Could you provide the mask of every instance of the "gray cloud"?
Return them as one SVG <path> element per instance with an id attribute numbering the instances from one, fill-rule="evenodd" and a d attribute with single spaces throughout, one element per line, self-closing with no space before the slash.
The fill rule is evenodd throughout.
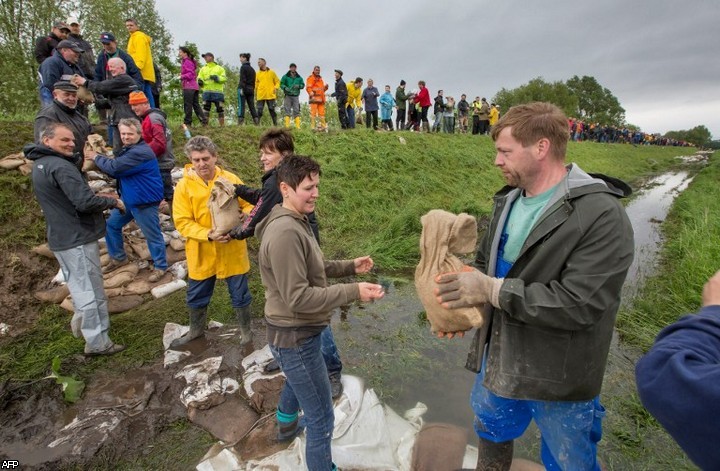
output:
<path id="1" fill-rule="evenodd" d="M 196 43 L 201 50 L 210 50 L 227 62 L 238 66 L 238 52 L 250 51 L 254 60 L 262 55 L 280 76 L 293 61 L 305 77 L 316 63 L 322 67 L 325 78 L 331 81 L 333 68 L 343 69 L 346 77 L 372 77 L 379 86 L 406 80 L 413 88 L 418 80 L 426 80 L 432 94 L 441 87 L 447 95 L 492 96 L 503 87 L 511 89 L 539 76 L 549 81 L 566 80 L 574 75 L 591 75 L 616 95 L 627 112 L 627 120 L 650 132 L 662 132 L 705 124 L 716 137 L 720 137 L 720 60 L 711 50 L 720 43 L 720 2 L 660 0 L 651 2 L 554 0 L 527 2 L 512 0 L 503 2 L 450 0 L 442 2 L 423 0 L 401 2 L 396 0 L 355 2 L 309 0 L 243 1 L 217 0 L 201 6 L 188 0 L 156 0 L 156 7 L 179 45 L 187 40 Z"/>

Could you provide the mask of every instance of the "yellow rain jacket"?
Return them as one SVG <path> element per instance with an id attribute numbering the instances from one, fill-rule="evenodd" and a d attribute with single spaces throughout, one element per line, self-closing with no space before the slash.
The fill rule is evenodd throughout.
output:
<path id="1" fill-rule="evenodd" d="M 246 241 L 233 239 L 226 243 L 209 241 L 208 236 L 212 227 L 212 219 L 207 204 L 216 179 L 222 177 L 236 185 L 244 183 L 235 175 L 216 166 L 215 178 L 207 184 L 197 175 L 191 164 L 185 164 L 183 177 L 176 186 L 172 205 L 174 222 L 177 229 L 186 240 L 185 246 L 189 277 L 195 280 L 202 280 L 215 276 L 220 279 L 247 273 L 250 267 Z M 243 213 L 248 214 L 254 206 L 238 197 L 238 203 Z"/>
<path id="2" fill-rule="evenodd" d="M 362 87 L 356 89 L 354 81 L 347 84 L 348 97 L 347 102 L 347 107 L 352 108 L 358 108 L 362 106 L 361 96 L 362 94 Z"/>
<path id="3" fill-rule="evenodd" d="M 257 100 L 274 100 L 277 96 L 276 92 L 279 87 L 280 81 L 276 73 L 272 69 L 268 68 L 264 71 L 260 70 L 256 71 L 256 83 L 255 81 L 256 97 Z"/>
<path id="4" fill-rule="evenodd" d="M 130 35 L 126 52 L 132 57 L 144 80 L 155 83 L 156 79 L 150 45 L 153 38 L 141 31 L 136 31 Z"/>

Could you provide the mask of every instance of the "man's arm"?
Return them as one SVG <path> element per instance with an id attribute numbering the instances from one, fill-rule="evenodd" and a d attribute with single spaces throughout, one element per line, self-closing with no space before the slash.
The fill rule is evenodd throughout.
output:
<path id="1" fill-rule="evenodd" d="M 53 177 L 59 187 L 79 213 L 92 213 L 102 211 L 106 209 L 115 208 L 118 204 L 116 199 L 104 197 L 96 196 L 78 170 L 72 166 L 63 165 L 53 171 Z"/>
<path id="2" fill-rule="evenodd" d="M 167 144 L 165 126 L 156 115 L 156 113 L 150 113 L 150 121 L 149 126 L 143 128 L 143 138 L 152 150 L 155 156 L 159 158 L 161 156 L 167 151 Z"/>
<path id="3" fill-rule="evenodd" d="M 173 214 L 173 219 L 175 226 L 182 236 L 189 239 L 193 239 L 201 241 L 208 241 L 212 228 L 203 226 L 197 222 L 193 216 L 193 205 L 186 187 L 186 183 L 183 178 L 177 185 L 174 193 L 172 206 Z"/>

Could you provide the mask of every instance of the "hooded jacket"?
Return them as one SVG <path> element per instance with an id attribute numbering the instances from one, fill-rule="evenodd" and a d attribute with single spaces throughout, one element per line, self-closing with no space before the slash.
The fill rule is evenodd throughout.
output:
<path id="1" fill-rule="evenodd" d="M 362 97 L 362 87 L 356 87 L 355 82 L 351 82 L 347 84 L 348 98 L 347 103 L 347 107 L 352 108 L 358 108 L 362 106 L 361 95 Z"/>
<path id="2" fill-rule="evenodd" d="M 120 153 L 113 159 L 100 155 L 95 156 L 95 164 L 105 173 L 117 179 L 118 191 L 123 201 L 128 208 L 156 204 L 163 200 L 163 185 L 157 160 L 151 148 L 145 142 L 141 141 L 132 145 L 123 147 Z"/>
<path id="3" fill-rule="evenodd" d="M 326 261 L 314 236 L 306 217 L 277 204 L 268 216 L 256 226 L 256 234 L 261 240 L 258 263 L 266 298 L 265 309 L 266 321 L 273 326 L 283 328 L 322 326 L 329 324 L 332 309 L 359 299 L 359 286 L 354 283 L 328 285 L 327 278 L 355 275 L 353 260 L 333 261 Z"/>
<path id="4" fill-rule="evenodd" d="M 189 277 L 194 280 L 204 280 L 213 276 L 222 279 L 247 273 L 250 267 L 246 242 L 242 240 L 231 240 L 226 243 L 215 242 L 207 239 L 212 227 L 212 216 L 207 205 L 215 180 L 221 177 L 235 184 L 242 184 L 241 180 L 235 175 L 216 166 L 214 179 L 207 183 L 195 172 L 191 164 L 186 164 L 182 177 L 176 186 L 173 199 L 173 218 L 176 228 L 186 240 L 185 247 L 187 258 Z M 238 199 L 238 205 L 246 215 L 254 207 L 242 199 Z"/>
<path id="5" fill-rule="evenodd" d="M 496 394 L 507 398 L 552 401 L 581 401 L 593 399 L 600 391 L 623 283 L 633 257 L 634 247 L 632 226 L 618 198 L 629 196 L 631 190 L 624 182 L 601 175 L 589 175 L 573 163 L 525 241 L 516 260 L 504 278 L 499 295 L 500 308 L 493 308 L 491 321 L 476 333 L 473 350 L 468 357 L 468 368 L 479 372 L 483 346 L 488 344 L 484 385 Z M 512 204 L 521 194 L 521 189 L 507 186 L 496 194 L 490 224 L 480 243 L 475 265 L 480 271 L 495 277 L 500 241 Z"/>
<path id="6" fill-rule="evenodd" d="M 258 70 L 256 74 L 255 87 L 256 95 L 256 99 L 260 101 L 263 100 L 275 100 L 277 96 L 276 90 L 279 88 L 280 80 L 275 72 L 271 68 L 267 68 L 264 70 Z"/>
<path id="7" fill-rule="evenodd" d="M 29 144 L 24 149 L 25 156 L 34 163 L 31 176 L 34 192 L 42 209 L 46 222 L 49 248 L 54 251 L 66 250 L 96 241 L 105 235 L 105 220 L 103 216 L 103 210 L 117 207 L 115 199 L 96 196 L 71 158 L 61 156 L 52 149 L 41 144 Z"/>
<path id="8" fill-rule="evenodd" d="M 309 96 L 309 102 L 312 104 L 324 104 L 326 101 L 325 92 L 328 88 L 324 81 L 320 75 L 311 74 L 305 81 L 306 86 L 306 90 Z"/>
<path id="9" fill-rule="evenodd" d="M 155 108 L 151 108 L 142 120 L 142 135 L 143 139 L 150 147 L 157 158 L 160 170 L 172 170 L 175 165 L 175 159 L 172 148 L 172 137 L 171 132 L 167 124 L 166 115 L 162 110 Z"/>
<path id="10" fill-rule="evenodd" d="M 152 43 L 152 38 L 145 33 L 138 30 L 131 34 L 128 41 L 127 52 L 134 60 L 144 80 L 148 82 L 155 82 L 155 75 L 150 44 Z"/>
<path id="11" fill-rule="evenodd" d="M 194 60 L 189 57 L 182 58 L 181 67 L 181 73 L 180 77 L 181 81 L 181 86 L 183 90 L 199 90 L 199 86 L 197 80 L 197 64 Z"/>
<path id="12" fill-rule="evenodd" d="M 96 63 L 95 63 L 93 50 L 91 44 L 80 35 L 76 35 L 71 33 L 68 38 L 68 39 L 77 43 L 84 52 L 80 54 L 79 64 L 84 73 L 86 78 L 93 80 Z"/>
<path id="13" fill-rule="evenodd" d="M 224 93 L 224 85 L 227 80 L 225 68 L 215 62 L 210 62 L 201 67 L 198 73 L 198 79 L 203 81 L 203 91 L 205 92 Z M 209 77 L 217 75 L 218 81 L 216 82 Z"/>
<path id="14" fill-rule="evenodd" d="M 75 145 L 74 152 L 81 154 L 88 136 L 92 131 L 92 127 L 87 118 L 75 109 L 67 106 L 54 99 L 51 104 L 41 109 L 35 117 L 34 128 L 34 137 L 35 143 L 40 144 L 40 136 L 42 132 L 48 124 L 58 122 L 69 126 L 73 133 L 75 140 Z"/>
<path id="15" fill-rule="evenodd" d="M 252 96 L 254 93 L 256 78 L 256 71 L 249 62 L 241 63 L 238 86 L 238 89 L 243 90 L 244 95 Z"/>

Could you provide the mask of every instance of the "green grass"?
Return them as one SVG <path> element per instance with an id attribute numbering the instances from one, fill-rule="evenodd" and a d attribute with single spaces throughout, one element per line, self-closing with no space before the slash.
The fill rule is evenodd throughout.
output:
<path id="1" fill-rule="evenodd" d="M 499 172 L 493 167 L 494 147 L 489 137 L 407 133 L 375 133 L 362 128 L 347 132 L 314 133 L 308 130 L 293 131 L 297 152 L 313 156 L 321 163 L 323 173 L 317 210 L 324 252 L 329 259 L 372 254 L 380 274 L 413 269 L 419 257 L 420 216 L 432 208 L 468 213 L 482 219 L 489 214 L 493 194 L 504 184 Z M 633 309 L 622 313 L 618 322 L 623 336 L 635 344 L 646 347 L 660 328 L 684 312 L 697 309 L 702 282 L 720 266 L 720 252 L 713 242 L 718 240 L 718 167 L 713 164 L 700 175 L 680 199 L 666 225 L 667 246 L 663 254 L 662 275 L 650 282 Z M 0 340 L 0 380 L 30 381 L 46 375 L 55 356 L 62 358 L 62 373 L 86 380 L 97 371 L 124 371 L 161 359 L 161 335 L 165 322 L 187 322 L 183 291 L 112 317 L 111 337 L 128 346 L 127 351 L 113 357 L 81 361 L 75 359 L 84 344 L 69 334 L 69 314 L 54 305 L 41 308 L 36 326 L 18 337 Z M 568 158 L 588 171 L 606 173 L 637 186 L 648 177 L 677 166 L 676 156 L 691 153 L 689 149 L 570 143 Z M 12 171 L 0 175 L 0 251 L 25 249 L 44 240 L 44 222 L 31 191 L 29 178 Z M 222 165 L 239 175 L 247 184 L 259 186 L 261 174 L 256 143 L 264 128 L 251 126 L 193 128 L 193 133 L 205 133 L 219 144 Z M 377 383 L 379 394 L 391 398 L 396 392 L 385 378 L 404 370 L 414 376 L 434 366 L 421 353 L 427 344 L 416 344 L 415 329 L 397 325 L 386 332 L 375 332 L 381 341 L 408 352 L 401 362 L 391 362 L 392 348 L 386 349 L 368 375 L 371 383 Z M 611 432 L 620 454 L 643 456 L 656 448 L 646 442 L 644 430 L 657 430 L 657 425 L 645 415 L 636 398 L 629 397 L 616 404 L 626 422 L 618 422 Z M 163 460 L 172 460 L 175 440 L 192 440 L 192 450 L 207 449 L 209 437 L 184 423 L 174 424 L 158 438 L 152 458 L 143 456 L 117 464 L 111 459 L 106 466 L 120 469 L 163 468 Z M 0 122 L 0 156 L 19 151 L 23 144 L 32 140 L 32 124 L 25 122 Z M 222 322 L 234 322 L 225 284 L 218 283 L 209 316 Z M 255 316 L 261 316 L 263 295 L 257 272 L 251 267 L 250 280 Z M 181 148 L 185 141 L 178 122 L 172 121 L 177 164 L 186 162 Z M 670 458 L 647 462 L 675 463 L 677 448 L 667 447 Z M 255 265 L 257 241 L 249 241 L 251 264 Z M 194 455 L 181 463 L 192 463 L 200 459 Z"/>

